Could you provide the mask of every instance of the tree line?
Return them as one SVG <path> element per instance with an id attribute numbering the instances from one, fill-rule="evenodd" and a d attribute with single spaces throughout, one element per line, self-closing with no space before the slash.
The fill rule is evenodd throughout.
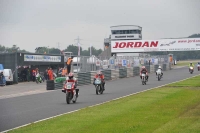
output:
<path id="1" fill-rule="evenodd" d="M 73 44 L 70 45 L 68 45 L 66 49 L 62 50 L 58 49 L 59 48 L 55 48 L 41 47 L 43 46 L 39 47 L 38 46 L 35 50 L 35 53 L 46 54 L 63 54 L 63 52 L 72 52 L 73 55 L 78 55 L 78 47 L 73 45 Z M 10 47 L 6 47 L 0 44 L 0 53 L 8 53 L 17 52 L 21 52 L 32 53 L 23 49 L 22 51 L 17 45 L 13 45 L 13 46 L 9 48 Z M 90 56 L 90 48 L 89 46 L 87 50 L 83 50 L 81 46 L 80 48 L 80 55 L 83 56 Z M 96 49 L 96 48 L 92 46 L 91 49 L 91 54 L 97 56 L 101 53 L 102 53 L 102 49 Z"/>

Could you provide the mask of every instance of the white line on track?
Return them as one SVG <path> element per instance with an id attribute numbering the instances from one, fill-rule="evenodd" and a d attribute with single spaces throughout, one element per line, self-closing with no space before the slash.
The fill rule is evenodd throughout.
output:
<path id="1" fill-rule="evenodd" d="M 158 88 L 163 87 L 170 84 L 179 82 L 195 77 L 200 75 L 199 73 L 198 75 L 197 75 L 187 78 L 177 81 L 166 84 L 152 88 L 138 92 L 127 95 L 117 98 L 104 102 L 97 104 L 89 106 L 87 107 L 93 107 L 101 105 L 112 101 L 127 97 L 133 95 L 148 91 L 148 90 L 152 90 Z M 22 128 L 20 127 L 24 127 L 27 126 L 31 124 L 40 122 L 54 118 L 60 116 L 67 114 L 73 113 L 81 110 L 87 108 L 85 107 L 77 110 L 76 110 L 65 113 L 64 113 L 50 117 L 43 119 L 30 123 L 20 126 L 10 129 L 0 132 L 1 133 L 5 133 L 12 130 Z"/>

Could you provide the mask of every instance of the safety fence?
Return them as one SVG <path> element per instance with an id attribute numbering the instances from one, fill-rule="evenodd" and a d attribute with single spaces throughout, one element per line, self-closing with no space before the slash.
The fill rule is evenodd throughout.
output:
<path id="1" fill-rule="evenodd" d="M 159 55 L 155 56 L 149 55 L 144 56 L 140 55 L 141 56 L 112 56 L 107 57 L 87 56 L 81 56 L 75 57 L 73 58 L 72 67 L 72 72 L 77 73 L 101 70 L 112 69 L 117 69 L 133 67 L 139 67 L 145 65 L 145 66 L 156 65 L 165 64 L 169 63 L 169 56 L 167 55 Z M 120 71 L 122 71 L 121 69 Z"/>
<path id="2" fill-rule="evenodd" d="M 129 77 L 138 76 L 140 73 L 141 67 L 137 66 L 133 67 L 131 67 L 116 69 L 109 69 L 100 71 L 104 74 L 104 76 L 106 81 L 111 80 L 122 78 L 125 78 Z M 91 71 L 89 72 L 85 72 L 75 73 L 75 76 L 78 80 L 78 86 L 87 85 L 93 83 L 94 77 L 96 73 L 96 71 Z M 63 83 L 54 83 L 54 85 L 51 84 L 53 84 L 52 82 L 50 83 L 52 87 L 53 88 L 49 89 L 50 88 L 47 84 L 47 89 L 51 90 L 52 89 L 62 89 L 63 87 Z M 159 65 L 151 65 L 146 67 L 149 73 L 155 73 L 158 68 Z M 161 66 L 163 70 L 164 71 L 171 70 L 171 65 L 169 64 L 162 64 Z M 48 85 L 48 82 L 47 83 Z"/>

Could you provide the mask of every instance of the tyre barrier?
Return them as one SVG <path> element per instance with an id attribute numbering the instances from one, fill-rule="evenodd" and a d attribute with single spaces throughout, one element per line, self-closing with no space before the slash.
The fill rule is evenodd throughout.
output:
<path id="1" fill-rule="evenodd" d="M 55 90 L 56 89 L 63 89 L 63 83 L 54 83 Z"/>
<path id="2" fill-rule="evenodd" d="M 46 89 L 49 90 L 54 90 L 55 88 L 54 84 L 54 80 L 47 80 L 46 83 Z"/>
<path id="3" fill-rule="evenodd" d="M 163 67 L 163 71 L 166 71 L 166 68 L 167 64 L 163 64 L 162 69 Z"/>
<path id="4" fill-rule="evenodd" d="M 82 85 L 91 84 L 91 73 L 89 72 L 80 72 L 82 73 L 78 73 L 78 86 Z"/>
<path id="5" fill-rule="evenodd" d="M 150 72 L 150 67 L 151 66 L 147 65 L 145 67 L 147 70 L 149 74 Z"/>
<path id="6" fill-rule="evenodd" d="M 111 80 L 111 70 L 105 70 L 101 72 L 105 75 L 104 76 L 105 80 Z"/>
<path id="7" fill-rule="evenodd" d="M 134 76 L 135 76 L 139 75 L 140 71 L 140 67 L 138 66 L 139 67 L 134 67 L 133 72 L 134 72 Z"/>
<path id="8" fill-rule="evenodd" d="M 120 67 L 119 72 L 119 78 L 123 78 L 127 77 L 127 68 L 123 68 L 121 69 Z"/>
<path id="9" fill-rule="evenodd" d="M 140 67 L 138 66 L 136 66 L 132 68 L 125 68 L 115 69 L 109 70 L 111 69 L 103 70 L 102 73 L 104 74 L 105 78 L 105 80 L 109 80 L 113 79 L 124 78 L 134 76 L 138 76 L 140 73 Z M 78 86 L 90 84 L 93 82 L 94 75 L 96 74 L 96 71 L 92 71 L 90 72 L 86 72 L 76 73 L 77 80 Z M 60 82 L 61 83 L 57 82 L 55 84 L 54 80 L 47 80 L 46 83 L 46 89 L 49 90 L 61 89 L 63 88 L 63 84 L 64 83 Z M 152 72 L 156 72 L 158 68 L 159 65 L 154 65 L 150 66 L 146 66 L 146 67 L 149 72 L 153 70 L 155 70 Z M 170 69 L 170 62 L 168 66 L 168 64 L 162 64 L 163 71 Z"/>
<path id="10" fill-rule="evenodd" d="M 159 66 L 160 65 L 154 65 L 154 72 L 156 72 Z"/>

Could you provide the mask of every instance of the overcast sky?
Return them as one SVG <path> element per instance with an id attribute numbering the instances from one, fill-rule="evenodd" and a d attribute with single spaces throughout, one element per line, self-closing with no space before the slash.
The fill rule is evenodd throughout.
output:
<path id="1" fill-rule="evenodd" d="M 83 40 L 79 41 L 84 49 L 88 48 L 90 44 L 97 48 L 103 48 L 103 42 L 104 38 L 108 37 L 110 33 L 110 26 L 121 25 L 140 25 L 143 29 L 142 33 L 143 35 L 143 39 L 156 39 L 174 37 L 186 37 L 195 33 L 200 33 L 200 0 L 0 0 L 0 44 L 10 48 L 14 43 L 21 48 L 34 53 L 35 48 L 39 46 L 46 46 L 58 48 L 58 41 L 59 43 L 60 49 L 65 49 L 70 44 L 75 44 L 78 36 Z"/>

